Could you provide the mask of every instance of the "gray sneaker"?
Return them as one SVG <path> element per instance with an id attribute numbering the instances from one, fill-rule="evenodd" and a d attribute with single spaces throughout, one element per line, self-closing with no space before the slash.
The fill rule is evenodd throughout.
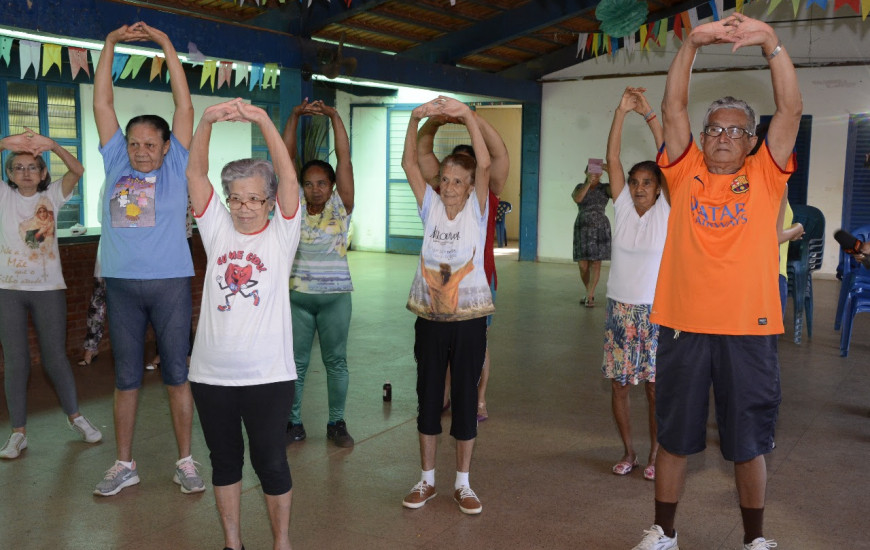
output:
<path id="1" fill-rule="evenodd" d="M 644 537 L 640 543 L 631 550 L 679 550 L 676 531 L 673 538 L 667 537 L 660 526 L 656 525 L 652 525 L 650 529 L 644 531 Z"/>
<path id="2" fill-rule="evenodd" d="M 204 482 L 199 475 L 196 467 L 197 463 L 190 456 L 176 462 L 176 467 L 173 481 L 180 486 L 181 492 L 186 494 L 202 492 L 205 490 Z"/>
<path id="3" fill-rule="evenodd" d="M 132 467 L 129 468 L 123 465 L 120 461 L 116 461 L 112 467 L 106 471 L 105 475 L 102 481 L 98 483 L 93 494 L 100 496 L 111 496 L 115 495 L 125 488 L 139 483 L 140 481 L 136 467 L 135 461 L 132 461 Z"/>
<path id="4" fill-rule="evenodd" d="M 68 420 L 69 427 L 80 435 L 85 442 L 90 443 L 96 443 L 102 440 L 102 434 L 85 416 L 80 416 L 71 421 Z"/>

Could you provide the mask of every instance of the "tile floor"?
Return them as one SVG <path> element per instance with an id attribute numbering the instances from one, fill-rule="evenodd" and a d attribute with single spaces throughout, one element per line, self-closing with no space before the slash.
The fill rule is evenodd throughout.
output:
<path id="1" fill-rule="evenodd" d="M 401 507 L 401 498 L 419 478 L 415 415 L 412 315 L 404 309 L 416 257 L 355 252 L 350 257 L 355 286 L 353 323 L 348 350 L 352 378 L 347 413 L 348 426 L 357 443 L 353 449 L 337 449 L 324 439 L 327 414 L 325 379 L 316 350 L 307 383 L 303 416 L 309 439 L 287 447 L 295 484 L 291 531 L 295 549 L 630 549 L 652 522 L 654 486 L 637 471 L 620 479 L 609 472 L 623 451 L 610 414 L 610 387 L 599 374 L 605 284 L 599 287 L 597 308 L 583 309 L 576 265 L 515 262 L 515 256 L 499 256 L 498 314 L 490 336 L 493 370 L 487 399 L 491 418 L 481 425 L 470 479 L 485 508 L 479 517 L 464 516 L 452 501 L 453 447 L 450 437 L 442 436 L 438 456 L 437 497 L 415 512 Z M 221 549 L 223 543 L 211 490 L 199 495 L 182 495 L 171 481 L 175 450 L 166 397 L 157 374 L 148 373 L 141 397 L 134 448 L 142 483 L 110 498 L 93 497 L 90 491 L 115 458 L 112 424 L 112 362 L 104 354 L 90 368 L 75 367 L 82 411 L 105 431 L 104 443 L 86 446 L 70 432 L 40 368 L 31 379 L 27 449 L 18 460 L 0 462 L 0 538 L 5 548 L 120 549 Z M 815 336 L 795 346 L 789 328 L 780 342 L 784 396 L 777 433 L 777 448 L 768 458 L 769 482 L 766 533 L 779 541 L 779 549 L 870 548 L 870 470 L 862 464 L 870 454 L 870 371 L 866 357 L 870 349 L 870 316 L 858 317 L 850 357 L 840 359 L 832 322 L 838 282 L 816 280 Z M 690 477 L 676 517 L 682 549 L 740 549 L 742 533 L 731 466 L 720 458 L 712 419 L 708 450 L 690 458 Z M 243 489 L 243 537 L 248 550 L 272 547 L 261 491 L 253 471 L 246 465 Z M 644 394 L 633 391 L 636 446 L 642 458 L 648 450 Z M 210 473 L 206 448 L 197 423 L 194 427 L 194 454 L 207 481 Z M 381 400 L 381 386 L 389 378 L 394 398 L 388 405 Z M 0 409 L 0 426 L 4 432 L 10 426 L 4 400 Z"/>

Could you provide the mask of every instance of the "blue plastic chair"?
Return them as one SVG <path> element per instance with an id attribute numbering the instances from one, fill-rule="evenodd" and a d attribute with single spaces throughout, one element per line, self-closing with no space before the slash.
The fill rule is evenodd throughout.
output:
<path id="1" fill-rule="evenodd" d="M 496 233 L 497 245 L 499 248 L 507 246 L 507 243 L 505 220 L 506 214 L 512 212 L 512 207 L 511 203 L 504 201 L 499 201 L 496 216 Z"/>
<path id="2" fill-rule="evenodd" d="M 870 271 L 863 265 L 854 260 L 851 256 L 841 251 L 841 264 L 842 276 L 840 298 L 838 302 L 838 316 L 835 322 L 835 329 L 841 328 L 840 356 L 847 357 L 850 348 L 852 328 L 854 319 L 857 313 L 870 312 Z M 863 226 L 851 232 L 859 240 L 866 242 L 870 235 L 870 226 Z"/>
<path id="3" fill-rule="evenodd" d="M 805 205 L 796 205 L 792 207 L 794 214 L 793 221 L 801 223 L 805 232 L 802 239 L 790 243 L 787 265 L 788 283 L 789 294 L 793 296 L 794 312 L 794 341 L 797 345 L 802 342 L 803 325 L 805 315 L 808 336 L 812 337 L 813 315 L 813 295 L 812 272 L 820 269 L 824 253 L 825 229 L 825 218 L 821 211 L 816 207 Z"/>
<path id="4" fill-rule="evenodd" d="M 840 249 L 840 259 L 838 267 L 838 274 L 841 280 L 841 285 L 836 314 L 834 328 L 836 330 L 840 330 L 843 318 L 844 307 L 850 290 L 854 285 L 866 283 L 870 284 L 870 272 L 858 269 L 860 264 L 851 256 Z M 870 239 L 870 225 L 865 225 L 851 232 L 855 237 L 864 242 Z"/>

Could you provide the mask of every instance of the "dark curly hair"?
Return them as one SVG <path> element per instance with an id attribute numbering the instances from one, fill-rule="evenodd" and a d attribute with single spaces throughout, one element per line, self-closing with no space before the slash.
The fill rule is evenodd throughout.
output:
<path id="1" fill-rule="evenodd" d="M 302 168 L 301 173 L 301 179 L 304 181 L 307 170 L 312 167 L 320 167 L 325 171 L 330 182 L 335 183 L 336 181 L 336 176 L 334 168 L 328 163 L 322 160 L 317 159 L 313 159 L 305 163 Z"/>
<path id="2" fill-rule="evenodd" d="M 8 156 L 5 165 L 5 170 L 7 177 L 7 184 L 13 189 L 18 189 L 18 185 L 12 181 L 11 175 L 13 172 L 13 162 L 19 155 L 26 154 L 31 156 L 35 159 L 40 171 L 45 170 L 45 178 L 37 185 L 37 192 L 40 193 L 46 190 L 51 182 L 51 177 L 46 164 L 41 154 L 34 156 L 27 153 L 13 153 Z"/>

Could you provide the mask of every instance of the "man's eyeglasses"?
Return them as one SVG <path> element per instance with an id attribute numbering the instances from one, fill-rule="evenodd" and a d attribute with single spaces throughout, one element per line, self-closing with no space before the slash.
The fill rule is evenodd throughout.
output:
<path id="1" fill-rule="evenodd" d="M 230 196 L 232 197 L 227 197 L 226 202 L 230 209 L 236 210 L 241 208 L 244 204 L 249 210 L 260 210 L 269 199 L 251 199 L 243 200 L 238 197 Z"/>
<path id="2" fill-rule="evenodd" d="M 22 165 L 17 165 L 13 166 L 13 171 L 17 173 L 30 172 L 35 173 L 40 171 L 40 167 L 34 164 L 35 165 L 30 165 L 26 166 Z"/>
<path id="3" fill-rule="evenodd" d="M 727 137 L 734 139 L 742 138 L 744 134 L 751 138 L 754 134 L 753 133 L 743 128 L 734 126 L 724 128 L 720 126 L 715 126 L 711 125 L 705 127 L 703 132 L 710 137 L 719 137 L 724 131 Z"/>

